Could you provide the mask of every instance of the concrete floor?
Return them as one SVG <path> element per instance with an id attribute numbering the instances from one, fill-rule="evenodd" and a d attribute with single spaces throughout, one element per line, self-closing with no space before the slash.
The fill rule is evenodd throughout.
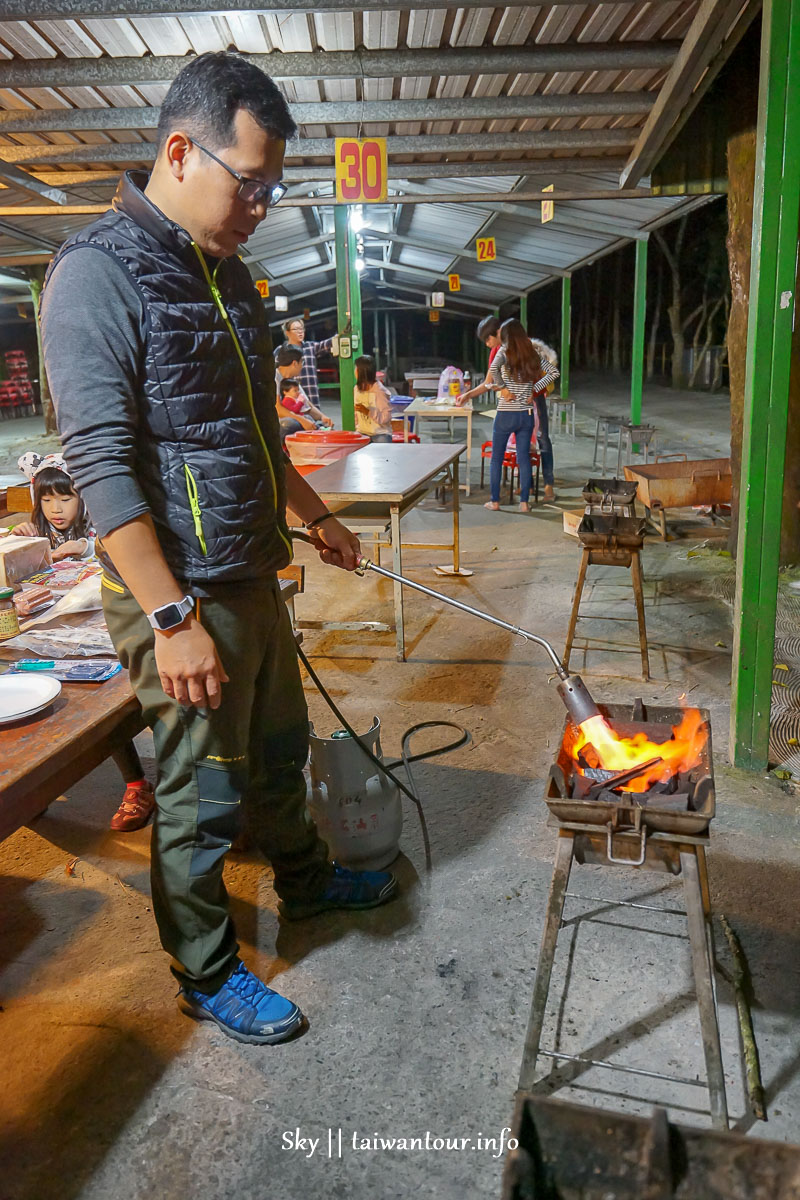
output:
<path id="1" fill-rule="evenodd" d="M 225 876 L 246 962 L 301 1005 L 311 1021 L 305 1037 L 268 1050 L 241 1045 L 180 1015 L 149 907 L 148 830 L 123 837 L 106 830 L 121 789 L 113 764 L 104 764 L 34 824 L 0 845 L 0 1004 L 0 1197 L 4 1200 L 102 1200 L 344 1197 L 479 1197 L 499 1195 L 503 1155 L 491 1142 L 510 1124 L 555 841 L 542 802 L 543 783 L 565 719 L 540 651 L 437 602 L 407 593 L 408 663 L 396 663 L 392 634 L 306 634 L 305 647 L 328 689 L 358 728 L 381 716 L 386 754 L 396 755 L 404 729 L 421 720 L 454 720 L 473 734 L 470 746 L 415 770 L 431 836 L 433 871 L 427 876 L 418 820 L 408 810 L 399 861 L 402 897 L 381 911 L 282 925 L 277 918 L 269 868 L 249 855 L 232 856 Z M 698 518 L 681 523 L 693 535 L 666 543 L 649 538 L 643 555 L 653 681 L 642 684 L 627 572 L 595 568 L 573 660 L 598 698 L 673 704 L 682 693 L 712 711 L 718 806 L 709 871 L 715 912 L 725 913 L 740 936 L 753 971 L 756 1021 L 770 1120 L 754 1124 L 742 1093 L 737 1028 L 730 989 L 720 984 L 721 1024 L 732 1124 L 757 1136 L 796 1141 L 800 1103 L 800 966 L 796 914 L 800 893 L 797 795 L 790 784 L 726 767 L 731 625 L 724 594 L 732 563 L 716 553 L 712 527 Z M 684 918 L 637 909 L 610 909 L 599 899 L 570 899 L 560 942 L 544 1044 L 701 1080 L 705 1078 Z M 577 543 L 563 534 L 559 510 L 489 513 L 478 491 L 463 506 L 463 560 L 474 576 L 441 579 L 430 569 L 445 556 L 409 551 L 405 568 L 421 581 L 563 643 L 578 561 Z M 589 1103 L 644 1113 L 657 1101 L 686 1123 L 707 1125 L 705 1090 L 601 1070 L 550 1073 L 543 1063 L 541 1090 Z M 727 397 L 648 389 L 644 414 L 660 428 L 660 448 L 701 456 L 726 454 Z M 390 619 L 392 590 L 384 580 L 344 576 L 318 564 L 305 546 L 297 556 L 308 563 L 306 594 L 297 601 L 301 618 Z M 576 507 L 590 466 L 595 414 L 625 410 L 625 386 L 577 377 L 578 438 L 555 443 L 560 508 Z M 669 909 L 682 907 L 681 886 L 654 874 L 576 866 L 570 888 L 581 897 L 633 898 Z M 359 1139 L 426 1137 L 471 1139 L 463 1149 L 360 1148 Z M 408 532 L 445 540 L 451 515 L 431 502 L 410 515 Z M 336 723 L 309 683 L 306 694 L 317 731 L 329 732 Z M 489 425 L 476 422 L 475 442 L 489 436 Z M 139 739 L 152 774 L 152 743 Z"/>

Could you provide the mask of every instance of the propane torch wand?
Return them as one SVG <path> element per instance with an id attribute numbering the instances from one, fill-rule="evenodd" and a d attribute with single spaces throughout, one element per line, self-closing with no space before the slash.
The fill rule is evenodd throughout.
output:
<path id="1" fill-rule="evenodd" d="M 379 566 L 364 555 L 358 558 L 356 573 L 363 576 L 367 570 L 399 583 L 515 634 L 542 647 L 551 659 L 559 679 L 557 690 L 574 723 L 578 726 L 590 718 L 600 715 L 599 710 L 580 675 L 569 673 L 549 642 L 540 636 L 503 620 Z"/>

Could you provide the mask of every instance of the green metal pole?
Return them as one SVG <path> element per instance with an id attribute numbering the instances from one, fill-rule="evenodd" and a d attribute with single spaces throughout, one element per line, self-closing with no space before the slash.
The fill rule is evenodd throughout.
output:
<path id="1" fill-rule="evenodd" d="M 528 327 L 528 298 L 527 294 L 522 294 L 520 297 L 520 316 L 519 318 L 526 331 Z"/>
<path id="2" fill-rule="evenodd" d="M 644 356 L 646 309 L 647 259 L 648 240 L 642 239 L 636 241 L 632 354 L 631 377 L 631 424 L 640 424 L 642 416 L 642 403 L 644 372 Z"/>
<path id="3" fill-rule="evenodd" d="M 735 765 L 761 771 L 768 763 L 769 735 L 780 541 L 796 279 L 800 174 L 800 0 L 765 0 L 763 7 L 749 311 L 745 386 L 732 684 L 730 753 Z"/>
<path id="4" fill-rule="evenodd" d="M 570 354 L 571 342 L 571 276 L 565 274 L 562 278 L 562 315 L 560 369 L 560 393 L 563 399 L 569 399 Z"/>
<path id="5" fill-rule="evenodd" d="M 348 224 L 348 261 L 350 276 L 351 315 L 352 327 L 352 350 L 354 358 L 364 354 L 361 302 L 360 273 L 355 269 L 355 262 L 357 255 L 356 239 L 355 234 Z"/>
<path id="6" fill-rule="evenodd" d="M 350 233 L 348 225 L 348 206 L 336 205 L 334 209 L 334 219 L 338 331 L 341 340 L 350 339 L 353 326 L 352 319 L 352 301 L 348 255 Z M 341 352 L 347 345 L 340 342 L 340 353 L 338 361 L 342 429 L 351 431 L 355 430 L 354 395 L 355 382 L 352 349 L 352 343 L 348 356 Z"/>

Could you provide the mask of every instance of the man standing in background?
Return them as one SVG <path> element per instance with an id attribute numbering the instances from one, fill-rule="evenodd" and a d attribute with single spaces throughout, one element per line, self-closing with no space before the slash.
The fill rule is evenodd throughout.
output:
<path id="1" fill-rule="evenodd" d="M 326 351 L 338 356 L 338 335 L 322 341 L 305 341 L 305 322 L 300 318 L 293 318 L 283 323 L 282 327 L 288 343 L 300 349 L 303 357 L 301 371 L 298 381 L 303 391 L 311 404 L 318 408 L 320 400 L 317 367 L 317 359 L 320 354 Z"/>

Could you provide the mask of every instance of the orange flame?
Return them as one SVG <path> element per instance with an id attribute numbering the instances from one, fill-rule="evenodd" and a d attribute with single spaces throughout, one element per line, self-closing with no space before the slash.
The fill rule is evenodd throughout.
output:
<path id="1" fill-rule="evenodd" d="M 664 742 L 652 742 L 643 731 L 627 738 L 618 736 L 600 714 L 579 725 L 574 743 L 566 748 L 577 764 L 579 752 L 584 749 L 584 760 L 603 769 L 620 772 L 659 756 L 663 760 L 624 785 L 625 790 L 638 793 L 647 791 L 654 783 L 667 780 L 677 773 L 690 770 L 699 763 L 707 738 L 704 719 L 697 708 L 686 708 L 680 723 L 672 728 L 672 738 Z"/>

